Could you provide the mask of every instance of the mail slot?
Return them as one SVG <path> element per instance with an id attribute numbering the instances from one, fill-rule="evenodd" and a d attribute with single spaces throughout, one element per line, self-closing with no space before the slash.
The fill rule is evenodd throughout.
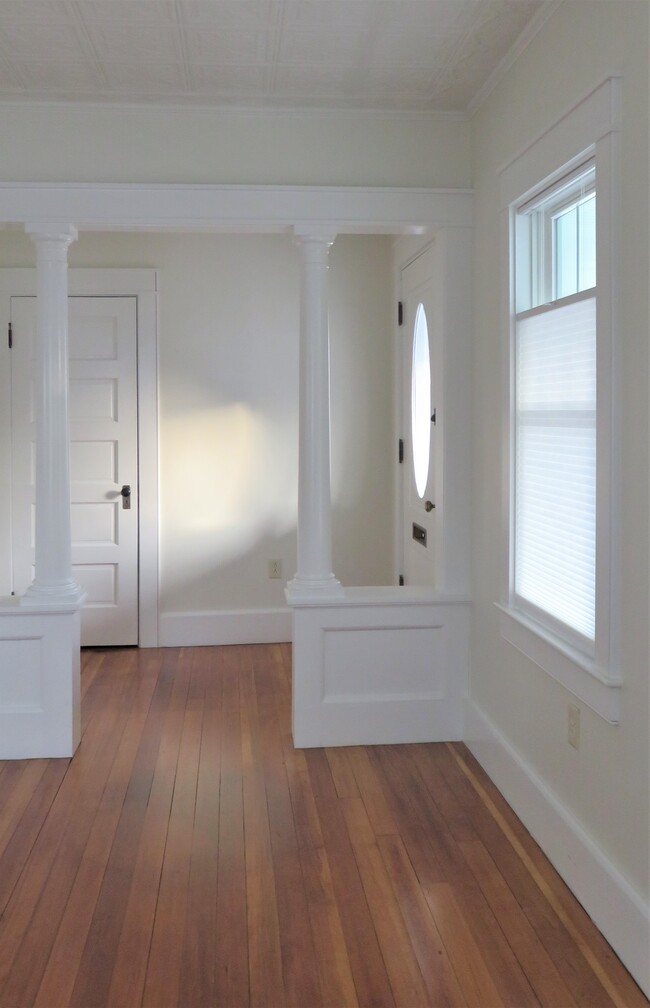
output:
<path id="1" fill-rule="evenodd" d="M 427 533 L 425 529 L 417 524 L 413 522 L 412 531 L 412 535 L 413 539 L 421 544 L 426 547 L 427 543 Z"/>

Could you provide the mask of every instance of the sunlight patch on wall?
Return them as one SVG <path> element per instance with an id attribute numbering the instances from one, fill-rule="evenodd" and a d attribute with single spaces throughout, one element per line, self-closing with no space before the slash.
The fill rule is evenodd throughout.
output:
<path id="1" fill-rule="evenodd" d="M 247 403 L 232 403 L 176 417 L 166 425 L 164 436 L 164 486 L 181 488 L 165 494 L 163 505 L 163 523 L 174 527 L 176 534 L 185 535 L 187 545 L 199 542 L 202 556 L 194 558 L 202 567 L 229 562 L 245 554 L 262 538 L 281 535 L 295 528 L 297 511 L 297 441 L 294 418 L 257 414 Z"/>

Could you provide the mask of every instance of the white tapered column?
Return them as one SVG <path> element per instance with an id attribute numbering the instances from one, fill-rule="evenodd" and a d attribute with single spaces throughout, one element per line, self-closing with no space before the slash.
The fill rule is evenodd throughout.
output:
<path id="1" fill-rule="evenodd" d="M 300 349 L 299 478 L 298 527 L 298 568 L 295 578 L 289 583 L 287 593 L 289 602 L 307 597 L 340 597 L 344 591 L 332 571 L 331 502 L 330 491 L 330 413 L 328 291 L 328 256 L 334 237 L 304 235 L 296 237 L 301 259 Z"/>
<path id="2" fill-rule="evenodd" d="M 36 413 L 35 536 L 35 578 L 22 600 L 23 604 L 32 605 L 82 602 L 82 592 L 72 575 L 71 552 L 68 392 L 68 290 L 67 261 L 68 245 L 78 237 L 73 226 L 39 225 L 25 225 L 37 248 L 37 332 L 35 401 Z"/>

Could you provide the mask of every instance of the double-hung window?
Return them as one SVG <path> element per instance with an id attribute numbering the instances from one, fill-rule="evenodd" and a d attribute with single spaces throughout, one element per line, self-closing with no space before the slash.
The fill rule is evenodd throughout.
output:
<path id="1" fill-rule="evenodd" d="M 514 356 L 514 485 L 512 594 L 515 605 L 590 657 L 594 656 L 596 560 L 596 445 L 597 377 L 596 354 L 596 187 L 594 162 L 590 160 L 516 210 L 515 230 L 517 250 Z"/>
<path id="2" fill-rule="evenodd" d="M 618 80 L 607 81 L 502 171 L 503 208 L 508 220 L 507 285 L 509 356 L 509 395 L 506 414 L 507 488 L 507 570 L 501 607 L 503 636 L 607 720 L 618 721 L 619 691 L 616 638 L 616 577 L 617 541 L 613 407 L 616 371 L 615 316 L 616 154 Z"/>

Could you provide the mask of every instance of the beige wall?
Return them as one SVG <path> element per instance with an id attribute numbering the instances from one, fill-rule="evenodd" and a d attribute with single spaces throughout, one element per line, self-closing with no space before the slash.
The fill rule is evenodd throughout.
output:
<path id="1" fill-rule="evenodd" d="M 295 541 L 297 489 L 299 253 L 288 236 L 245 236 L 83 233 L 69 251 L 70 266 L 159 268 L 159 344 L 161 520 L 161 612 L 284 606 L 283 583 L 295 573 Z M 330 255 L 334 568 L 346 584 L 381 584 L 390 581 L 392 560 L 392 488 L 389 462 L 392 388 L 391 359 L 391 246 L 388 237 L 338 237 Z M 35 261 L 31 242 L 20 232 L 0 232 L 0 266 L 30 266 Z M 285 578 L 279 581 L 267 578 L 270 558 L 282 558 Z"/>
<path id="2" fill-rule="evenodd" d="M 566 0 L 475 116 L 473 161 L 476 196 L 474 398 L 474 613 L 471 694 L 477 703 L 640 893 L 647 893 L 648 885 L 648 444 L 648 5 L 644 2 L 583 2 Z M 562 687 L 500 638 L 496 608 L 502 576 L 500 500 L 503 457 L 501 445 L 503 328 L 500 312 L 499 212 L 498 170 L 605 78 L 617 72 L 623 75 L 621 308 L 619 338 L 622 365 L 620 410 L 624 436 L 620 449 L 622 552 L 621 624 L 623 689 L 621 724 L 613 728 L 582 705 L 582 741 L 578 753 L 567 745 L 567 704 L 573 699 Z"/>
<path id="3" fill-rule="evenodd" d="M 463 115 L 400 113 L 326 112 L 259 112 L 164 110 L 159 109 L 55 106 L 25 107 L 5 105 L 0 108 L 0 133 L 5 140 L 0 147 L 0 179 L 5 181 L 152 182 L 366 186 L 465 187 L 470 185 L 470 125 Z"/>

